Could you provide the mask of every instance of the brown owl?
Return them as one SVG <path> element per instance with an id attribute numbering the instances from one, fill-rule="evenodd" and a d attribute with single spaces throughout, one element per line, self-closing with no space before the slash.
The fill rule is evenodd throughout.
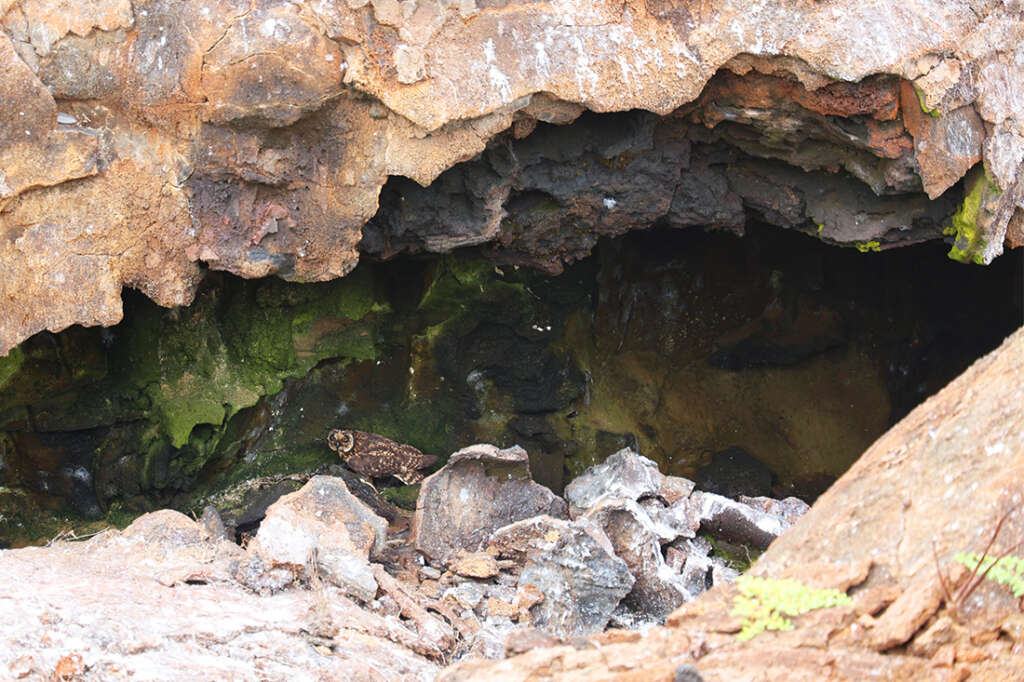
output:
<path id="1" fill-rule="evenodd" d="M 333 429 L 328 432 L 327 440 L 329 447 L 337 453 L 348 467 L 361 475 L 372 478 L 383 478 L 392 476 L 409 485 L 417 484 L 424 478 L 424 474 L 417 470 L 431 466 L 439 459 L 433 455 L 426 455 L 413 446 L 401 444 L 376 434 L 355 430 Z"/>

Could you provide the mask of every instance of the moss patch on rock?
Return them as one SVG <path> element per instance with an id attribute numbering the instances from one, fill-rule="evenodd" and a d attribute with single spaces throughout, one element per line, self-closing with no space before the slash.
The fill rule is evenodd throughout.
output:
<path id="1" fill-rule="evenodd" d="M 967 175 L 964 181 L 964 199 L 951 221 L 951 226 L 943 232 L 954 237 L 953 244 L 948 256 L 952 259 L 964 263 L 984 264 L 984 252 L 987 244 L 984 237 L 983 222 L 985 206 L 1001 193 L 998 188 L 987 175 L 984 168 L 979 165 Z"/>

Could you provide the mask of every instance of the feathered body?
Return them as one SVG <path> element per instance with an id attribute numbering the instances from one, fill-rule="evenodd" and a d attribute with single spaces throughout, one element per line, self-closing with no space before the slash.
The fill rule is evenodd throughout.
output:
<path id="1" fill-rule="evenodd" d="M 328 433 L 327 440 L 329 447 L 337 453 L 348 467 L 361 475 L 372 478 L 383 478 L 392 476 L 409 485 L 417 484 L 425 477 L 419 470 L 430 466 L 437 461 L 438 457 L 425 454 L 413 446 L 402 444 L 376 434 L 355 430 L 333 429 Z"/>

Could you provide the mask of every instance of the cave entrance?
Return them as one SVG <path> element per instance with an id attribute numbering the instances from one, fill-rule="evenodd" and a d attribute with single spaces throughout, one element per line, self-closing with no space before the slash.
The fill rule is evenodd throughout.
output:
<path id="1" fill-rule="evenodd" d="M 338 462 L 323 440 L 329 427 L 369 430 L 444 456 L 475 441 L 527 448 L 535 478 L 558 491 L 573 476 L 624 446 L 657 460 L 663 471 L 698 479 L 704 489 L 814 498 L 890 426 L 997 344 L 1021 322 L 1021 258 L 1012 252 L 985 268 L 952 263 L 939 242 L 878 253 L 836 248 L 795 232 L 753 223 L 742 237 L 723 231 L 652 229 L 600 240 L 593 253 L 556 276 L 486 259 L 474 251 L 363 264 L 345 279 L 312 286 L 210 273 L 193 307 L 164 311 L 139 294 L 126 293 L 126 318 L 118 327 L 39 334 L 21 345 L 19 364 L 0 394 L 4 540 L 9 544 L 44 541 L 63 528 L 126 522 L 139 513 L 165 504 L 196 513 L 211 501 L 241 524 L 276 497 L 301 485 L 301 475 Z M 393 501 L 409 505 L 416 489 L 396 486 L 386 492 Z"/>

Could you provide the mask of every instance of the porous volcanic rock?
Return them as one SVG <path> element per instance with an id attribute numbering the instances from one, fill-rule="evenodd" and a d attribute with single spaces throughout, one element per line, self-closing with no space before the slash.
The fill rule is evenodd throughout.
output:
<path id="1" fill-rule="evenodd" d="M 610 456 L 602 463 L 589 468 L 566 486 L 565 496 L 574 517 L 580 516 L 592 507 L 604 496 L 637 502 L 642 498 L 656 495 L 661 489 L 666 477 L 660 472 L 657 463 L 627 448 L 616 452 Z"/>
<path id="2" fill-rule="evenodd" d="M 346 679 L 367 681 L 382 679 L 434 679 L 439 665 L 416 651 L 414 642 L 427 640 L 406 629 L 396 617 L 385 617 L 360 608 L 328 583 L 317 589 L 290 589 L 271 595 L 259 595 L 231 580 L 231 567 L 243 554 L 238 545 L 208 537 L 204 528 L 181 513 L 166 510 L 142 516 L 123 532 L 108 531 L 85 542 L 56 542 L 51 547 L 0 551 L 0 580 L 6 588 L 0 598 L 0 674 L 3 679 L 67 679 L 96 680 L 123 679 L 179 680 L 184 679 Z"/>
<path id="3" fill-rule="evenodd" d="M 1024 193 L 1018 170 L 1024 156 L 1020 51 L 1024 29 L 1017 4 L 999 1 L 809 2 L 717 0 L 703 5 L 563 0 L 548 3 L 236 2 L 98 0 L 86 6 L 37 0 L 0 2 L 0 70 L 6 91 L 0 110 L 0 354 L 41 329 L 59 330 L 72 324 L 110 325 L 121 319 L 121 287 L 135 287 L 165 307 L 190 303 L 206 267 L 254 278 L 272 274 L 298 281 L 336 279 L 353 269 L 362 248 L 377 255 L 494 242 L 511 258 L 553 270 L 589 251 L 597 237 L 661 221 L 677 226 L 698 224 L 740 229 L 747 213 L 867 250 L 939 237 L 944 228 L 954 234 L 954 258 L 987 263 L 1002 251 L 1008 225 Z M 475 168 L 449 176 L 420 198 L 416 188 L 487 149 Z M 645 113 L 590 118 L 575 132 L 550 128 L 572 122 L 584 111 Z M 410 179 L 382 196 L 382 186 L 395 175 Z M 387 205 L 361 248 L 366 222 Z M 945 191 L 974 164 L 972 181 Z"/>
<path id="4" fill-rule="evenodd" d="M 609 539 L 598 525 L 588 521 L 570 521 L 541 516 L 515 523 L 498 530 L 491 539 L 491 546 L 508 556 L 519 556 L 523 564 L 518 579 L 519 589 L 535 592 L 538 600 L 529 609 L 534 625 L 549 633 L 564 638 L 595 633 L 604 629 L 621 599 L 629 593 L 635 581 L 625 561 L 616 555 Z"/>
<path id="5" fill-rule="evenodd" d="M 530 480 L 528 453 L 518 446 L 502 450 L 490 444 L 479 444 L 464 448 L 452 454 L 444 467 L 423 481 L 413 521 L 412 537 L 415 547 L 433 560 L 446 564 L 463 550 L 473 552 L 482 548 L 496 529 L 519 520 L 544 515 L 560 518 L 567 517 L 566 503 L 548 489 Z"/>

